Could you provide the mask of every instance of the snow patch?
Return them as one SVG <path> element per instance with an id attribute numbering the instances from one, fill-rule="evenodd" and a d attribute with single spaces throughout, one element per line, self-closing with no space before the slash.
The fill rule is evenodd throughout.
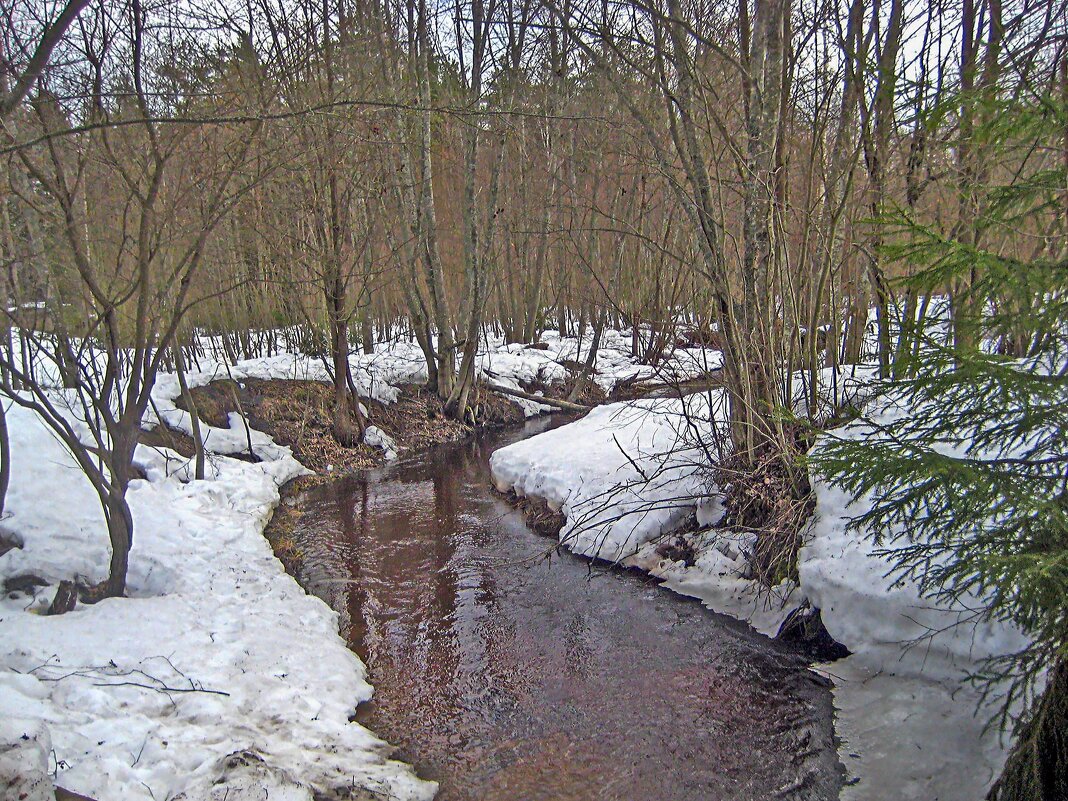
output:
<path id="1" fill-rule="evenodd" d="M 580 420 L 499 449 L 491 457 L 491 471 L 498 491 L 539 498 L 566 516 L 559 538 L 570 551 L 643 569 L 679 593 L 700 599 L 708 608 L 749 621 L 756 629 L 773 636 L 788 613 L 804 600 L 788 582 L 762 594 L 747 576 L 747 535 L 726 531 L 699 531 L 685 537 L 696 556 L 692 566 L 663 556 L 657 550 L 664 536 L 694 523 L 707 527 L 722 515 L 717 488 L 709 485 L 699 466 L 708 463 L 708 454 L 714 453 L 712 426 L 725 418 L 725 399 L 720 390 L 679 399 L 653 399 L 599 406 Z"/>
<path id="2" fill-rule="evenodd" d="M 67 789 L 101 799 L 213 798 L 232 784 L 231 800 L 242 795 L 308 799 L 308 789 L 355 785 L 380 796 L 401 799 L 430 799 L 435 785 L 418 780 L 408 767 L 388 759 L 388 746 L 349 718 L 356 704 L 372 697 L 362 664 L 337 635 L 337 615 L 286 574 L 262 534 L 283 482 L 306 471 L 287 451 L 255 438 L 264 461 L 254 464 L 216 455 L 210 459 L 207 481 L 190 481 L 190 462 L 169 450 L 139 447 L 135 458 L 148 478 L 132 482 L 128 494 L 135 525 L 126 599 L 109 599 L 54 618 L 42 615 L 59 580 L 80 576 L 90 583 L 106 577 L 109 554 L 106 530 L 96 495 L 72 458 L 32 412 L 16 407 L 7 412 L 14 465 L 4 524 L 21 537 L 25 546 L 0 556 L 0 578 L 37 573 L 49 586 L 8 593 L 0 602 L 0 689 L 0 788 L 18 778 L 32 794 L 42 771 Z M 261 787 L 250 776 L 215 785 L 226 757 L 243 750 L 260 755 L 272 779 Z M 159 405 L 173 389 L 165 379 L 156 398 Z M 225 430 L 211 429 L 212 442 L 226 444 Z"/>
<path id="3" fill-rule="evenodd" d="M 385 432 L 377 426 L 371 425 L 366 428 L 363 441 L 368 445 L 379 449 L 383 451 L 384 457 L 387 461 L 393 461 L 397 459 L 398 455 L 398 450 L 395 441 Z"/>

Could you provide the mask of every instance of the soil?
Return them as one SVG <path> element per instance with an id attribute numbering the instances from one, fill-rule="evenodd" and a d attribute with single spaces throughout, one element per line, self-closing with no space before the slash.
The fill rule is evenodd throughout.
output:
<path id="1" fill-rule="evenodd" d="M 536 497 L 520 496 L 513 491 L 506 493 L 497 493 L 507 500 L 509 504 L 523 513 L 527 526 L 540 535 L 558 539 L 561 530 L 566 522 L 566 516 L 560 511 L 555 510 L 544 500 Z"/>
<path id="2" fill-rule="evenodd" d="M 0 556 L 15 548 L 21 547 L 20 541 L 0 530 Z"/>
<path id="3" fill-rule="evenodd" d="M 227 427 L 230 413 L 243 411 L 253 429 L 269 434 L 278 443 L 291 447 L 296 458 L 304 465 L 318 474 L 346 472 L 380 466 L 385 462 L 382 450 L 363 444 L 351 448 L 340 445 L 331 433 L 332 389 L 328 384 L 313 381 L 249 379 L 239 383 L 229 380 L 217 381 L 191 390 L 193 401 L 202 420 L 212 426 Z M 474 427 L 446 417 L 441 412 L 441 401 L 422 386 L 401 386 L 401 397 L 393 404 L 384 404 L 371 400 L 363 400 L 369 423 L 380 428 L 396 442 L 401 456 L 421 451 L 442 443 L 464 439 L 472 433 Z M 495 426 L 521 421 L 524 415 L 515 404 L 491 393 L 484 393 L 475 406 L 478 412 L 477 426 Z"/>
<path id="4" fill-rule="evenodd" d="M 192 458 L 195 454 L 195 447 L 193 439 L 185 434 L 163 426 L 159 426 L 151 430 L 142 430 L 138 439 L 139 444 L 155 448 L 167 448 L 175 451 L 185 458 Z"/>
<path id="5" fill-rule="evenodd" d="M 297 460 L 318 474 L 348 472 L 380 466 L 385 462 L 382 450 L 361 444 L 353 448 L 339 445 L 331 432 L 332 387 L 318 381 L 248 379 L 241 382 L 221 380 L 190 390 L 201 420 L 214 427 L 228 427 L 228 416 L 235 411 L 246 415 L 253 429 L 269 434 L 276 442 L 291 447 Z M 525 419 L 521 408 L 506 396 L 478 388 L 469 403 L 475 419 L 462 422 L 443 416 L 441 399 L 421 385 L 402 385 L 400 398 L 390 405 L 363 398 L 369 423 L 380 428 L 396 442 L 400 457 L 420 452 L 441 444 L 465 439 L 477 430 L 519 423 Z M 172 448 L 186 456 L 193 455 L 193 442 L 188 436 L 163 428 L 143 433 L 142 443 Z M 524 391 L 541 392 L 552 398 L 567 398 L 572 382 L 551 385 L 525 384 Z M 576 401 L 590 406 L 605 402 L 606 395 L 591 381 Z M 176 405 L 185 408 L 181 397 Z"/>

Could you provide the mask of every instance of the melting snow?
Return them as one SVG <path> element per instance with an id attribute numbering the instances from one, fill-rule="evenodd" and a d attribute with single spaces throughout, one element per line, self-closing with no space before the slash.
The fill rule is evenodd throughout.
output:
<path id="1" fill-rule="evenodd" d="M 713 610 L 745 620 L 763 633 L 774 637 L 787 614 L 807 599 L 820 609 L 829 633 L 855 653 L 850 658 L 816 668 L 833 679 L 841 758 L 852 779 L 842 799 L 893 801 L 920 798 L 967 801 L 981 797 L 1004 763 L 1005 749 L 995 730 L 984 732 L 985 718 L 975 691 L 962 680 L 988 656 L 1011 652 L 1026 643 L 1020 632 L 1004 624 L 949 626 L 968 616 L 967 609 L 938 608 L 921 598 L 915 585 L 885 579 L 888 563 L 872 554 L 874 545 L 847 530 L 847 497 L 839 490 L 816 480 L 816 518 L 800 557 L 800 588 L 785 584 L 761 594 L 746 576 L 747 534 L 714 529 L 687 536 L 696 556 L 692 565 L 662 557 L 656 543 L 694 518 L 704 527 L 718 519 L 718 489 L 702 479 L 702 456 L 712 437 L 709 416 L 723 416 L 723 398 L 714 392 L 678 400 L 645 401 L 599 407 L 580 420 L 496 451 L 490 461 L 497 489 L 542 499 L 567 517 L 559 539 L 579 554 L 638 566 L 663 579 L 669 589 L 698 598 Z M 854 395 L 861 391 L 870 371 L 862 371 L 843 388 Z M 905 645 L 934 629 L 941 633 L 906 650 Z"/>
<path id="2" fill-rule="evenodd" d="M 269 460 L 254 464 L 213 455 L 208 480 L 190 483 L 188 463 L 171 452 L 139 447 L 136 458 L 148 478 L 132 482 L 128 497 L 136 521 L 127 598 L 107 600 L 54 618 L 42 615 L 59 580 L 79 575 L 96 582 L 106 575 L 108 556 L 106 533 L 96 495 L 69 455 L 31 412 L 15 407 L 8 412 L 14 468 L 3 527 L 18 534 L 25 547 L 5 553 L 0 564 L 4 578 L 32 571 L 50 584 L 38 593 L 7 592 L 0 608 L 0 796 L 51 798 L 52 777 L 65 788 L 100 799 L 186 799 L 247 798 L 311 799 L 311 789 L 354 785 L 396 799 L 428 799 L 434 785 L 418 780 L 407 766 L 387 759 L 387 746 L 349 718 L 356 705 L 372 696 L 363 665 L 338 636 L 336 614 L 286 574 L 262 534 L 283 482 L 305 471 L 284 449 L 260 441 Z M 235 752 L 247 752 L 250 768 L 233 766 Z"/>

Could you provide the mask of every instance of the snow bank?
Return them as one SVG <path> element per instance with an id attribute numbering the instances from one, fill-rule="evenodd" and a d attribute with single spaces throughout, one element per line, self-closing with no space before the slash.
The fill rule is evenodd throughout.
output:
<path id="1" fill-rule="evenodd" d="M 643 544 L 664 533 L 678 528 L 695 510 L 698 499 L 708 491 L 692 467 L 697 456 L 695 446 L 679 437 L 685 424 L 684 411 L 697 415 L 704 396 L 692 396 L 686 411 L 678 400 L 649 400 L 600 406 L 578 421 L 495 451 L 491 458 L 491 469 L 497 489 L 542 499 L 568 518 L 559 536 L 569 549 L 584 555 L 616 562 L 635 554 Z"/>
<path id="2" fill-rule="evenodd" d="M 215 454 L 230 455 L 246 454 L 250 451 L 261 460 L 283 464 L 295 464 L 290 447 L 278 445 L 269 435 L 247 426 L 243 417 L 235 412 L 228 416 L 229 428 L 212 427 L 201 419 L 200 424 L 205 450 Z M 193 431 L 191 415 L 177 406 L 181 390 L 175 374 L 160 374 L 153 388 L 151 405 L 145 416 L 144 424 L 149 427 L 161 424 L 191 436 Z M 186 377 L 189 388 L 201 386 L 228 376 L 216 370 L 189 371 Z M 308 472 L 298 465 L 299 474 Z"/>
<path id="3" fill-rule="evenodd" d="M 588 334 L 580 340 L 574 337 L 561 337 L 556 331 L 547 331 L 542 336 L 538 348 L 514 343 L 491 342 L 479 353 L 478 366 L 480 374 L 494 382 L 512 389 L 520 389 L 522 384 L 563 382 L 570 376 L 567 364 L 573 368 L 585 360 L 592 345 L 592 335 Z M 620 382 L 647 381 L 670 383 L 698 377 L 719 369 L 722 363 L 722 355 L 719 351 L 699 348 L 672 349 L 657 366 L 639 364 L 631 354 L 631 335 L 629 330 L 604 329 L 591 378 L 608 395 Z M 520 399 L 512 399 L 520 405 L 528 416 L 548 411 L 551 407 Z"/>
<path id="4" fill-rule="evenodd" d="M 754 541 L 750 535 L 728 530 L 705 530 L 685 537 L 696 553 L 693 565 L 663 557 L 652 547 L 646 546 L 628 564 L 641 568 L 663 581 L 664 586 L 682 595 L 698 599 L 709 609 L 744 621 L 765 636 L 775 637 L 787 616 L 804 601 L 804 592 L 788 579 L 768 591 L 749 577 L 748 551 Z"/>
<path id="5" fill-rule="evenodd" d="M 769 593 L 758 593 L 756 584 L 747 577 L 746 552 L 752 541 L 748 534 L 708 529 L 685 536 L 696 557 L 691 566 L 657 552 L 664 536 L 695 522 L 706 527 L 720 518 L 718 492 L 701 468 L 714 459 L 713 426 L 724 419 L 724 399 L 721 391 L 675 399 L 647 400 L 601 406 L 577 421 L 498 450 L 491 456 L 491 469 L 497 490 L 540 499 L 566 516 L 559 538 L 567 548 L 579 554 L 638 567 L 665 581 L 668 588 L 703 601 L 709 608 L 747 620 L 760 631 L 773 636 L 786 616 L 802 599 L 786 582 Z"/>
<path id="6" fill-rule="evenodd" d="M 188 464 L 169 451 L 139 447 L 136 458 L 147 478 L 132 482 L 128 498 L 136 521 L 127 598 L 107 600 L 57 617 L 42 616 L 58 581 L 79 575 L 96 582 L 107 574 L 108 541 L 96 495 L 69 455 L 31 412 L 16 407 L 8 411 L 14 469 L 3 526 L 24 544 L 0 557 L 0 576 L 6 579 L 31 572 L 49 583 L 38 592 L 6 592 L 0 610 L 0 796 L 13 791 L 7 783 L 18 778 L 29 798 L 51 798 L 51 782 L 99 799 L 148 799 L 285 798 L 311 801 L 311 789 L 355 785 L 387 798 L 429 799 L 434 787 L 417 779 L 406 766 L 386 759 L 387 746 L 348 718 L 357 704 L 371 696 L 363 666 L 338 637 L 336 614 L 286 575 L 262 534 L 283 482 L 304 470 L 284 449 L 262 455 L 275 457 L 255 465 L 218 456 L 210 459 L 208 480 L 190 482 Z M 167 400 L 169 385 L 164 381 L 158 400 Z M 213 428 L 214 446 L 224 437 Z"/>
<path id="7" fill-rule="evenodd" d="M 1028 643 L 1021 631 L 1008 624 L 991 621 L 976 622 L 973 618 L 983 604 L 979 598 L 967 597 L 953 607 L 920 597 L 917 586 L 910 581 L 896 581 L 887 576 L 889 562 L 874 554 L 873 542 L 848 529 L 848 522 L 870 498 L 851 505 L 843 490 L 816 479 L 814 486 L 817 503 L 812 530 L 799 556 L 800 579 L 812 604 L 821 609 L 823 622 L 832 636 L 857 653 L 855 659 L 874 671 L 892 671 L 899 674 L 922 675 L 934 680 L 959 679 L 965 673 L 976 670 L 984 659 L 1017 651 Z"/>
<path id="8" fill-rule="evenodd" d="M 523 384 L 561 382 L 569 377 L 566 365 L 585 360 L 592 343 L 592 334 L 587 334 L 580 340 L 575 337 L 561 337 L 556 331 L 547 331 L 542 335 L 538 348 L 491 338 L 481 344 L 476 363 L 479 374 L 490 381 L 512 389 L 521 389 Z M 679 381 L 704 375 L 721 367 L 720 351 L 698 348 L 672 349 L 657 367 L 639 364 L 630 354 L 631 333 L 607 328 L 603 333 L 592 378 L 607 394 L 620 382 L 631 380 Z M 427 382 L 427 370 L 424 356 L 416 342 L 398 339 L 376 344 L 374 354 L 352 353 L 349 361 L 354 382 L 360 394 L 388 404 L 398 400 L 402 385 Z M 275 379 L 329 381 L 330 377 L 323 360 L 299 353 L 282 353 L 271 357 L 243 360 L 228 366 L 208 358 L 201 359 L 201 369 L 190 372 L 188 379 L 191 387 L 230 377 L 239 381 L 246 379 Z M 528 417 L 550 411 L 551 407 L 524 399 L 510 398 Z M 245 440 L 244 430 L 236 430 L 234 442 Z"/>
<path id="9" fill-rule="evenodd" d="M 371 425 L 366 428 L 364 436 L 364 442 L 369 446 L 378 448 L 383 451 L 384 457 L 387 461 L 395 461 L 398 457 L 398 449 L 395 441 L 387 433 L 377 426 Z"/>
<path id="10" fill-rule="evenodd" d="M 811 532 L 798 557 L 801 585 L 832 636 L 853 651 L 853 656 L 823 667 L 833 679 L 842 761 L 860 780 L 843 791 L 843 799 L 868 799 L 876 786 L 880 797 L 890 801 L 927 797 L 952 800 L 981 798 L 1000 771 L 1007 754 L 996 730 L 983 732 L 991 710 L 980 708 L 980 696 L 964 679 L 980 670 L 985 659 L 1022 650 L 1028 639 L 1014 625 L 993 621 L 976 621 L 976 611 L 984 606 L 982 599 L 964 595 L 957 604 L 937 603 L 922 597 L 914 581 L 890 579 L 888 561 L 876 555 L 874 542 L 849 528 L 849 520 L 873 504 L 869 496 L 852 501 L 843 490 L 815 477 L 816 508 Z M 890 425 L 908 410 L 888 405 L 870 412 L 879 425 Z M 869 423 L 857 422 L 835 432 L 840 437 L 864 438 L 870 431 Z"/>

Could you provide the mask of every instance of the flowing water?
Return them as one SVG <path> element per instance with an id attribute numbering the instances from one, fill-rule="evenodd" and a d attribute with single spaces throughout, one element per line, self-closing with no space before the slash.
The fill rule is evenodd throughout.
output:
<path id="1" fill-rule="evenodd" d="M 559 423 L 543 418 L 520 428 L 445 447 L 382 470 L 340 479 L 297 496 L 301 517 L 296 537 L 304 555 L 299 579 L 341 613 L 342 633 L 367 666 L 376 697 L 359 708 L 356 719 L 398 748 L 396 756 L 413 764 L 421 776 L 440 782 L 440 800 L 501 801 L 611 799 L 630 801 L 835 799 L 842 780 L 833 742 L 830 693 L 797 653 L 632 572 L 610 569 L 554 550 L 553 541 L 528 529 L 522 516 L 490 487 L 488 459 L 494 449 Z"/>

